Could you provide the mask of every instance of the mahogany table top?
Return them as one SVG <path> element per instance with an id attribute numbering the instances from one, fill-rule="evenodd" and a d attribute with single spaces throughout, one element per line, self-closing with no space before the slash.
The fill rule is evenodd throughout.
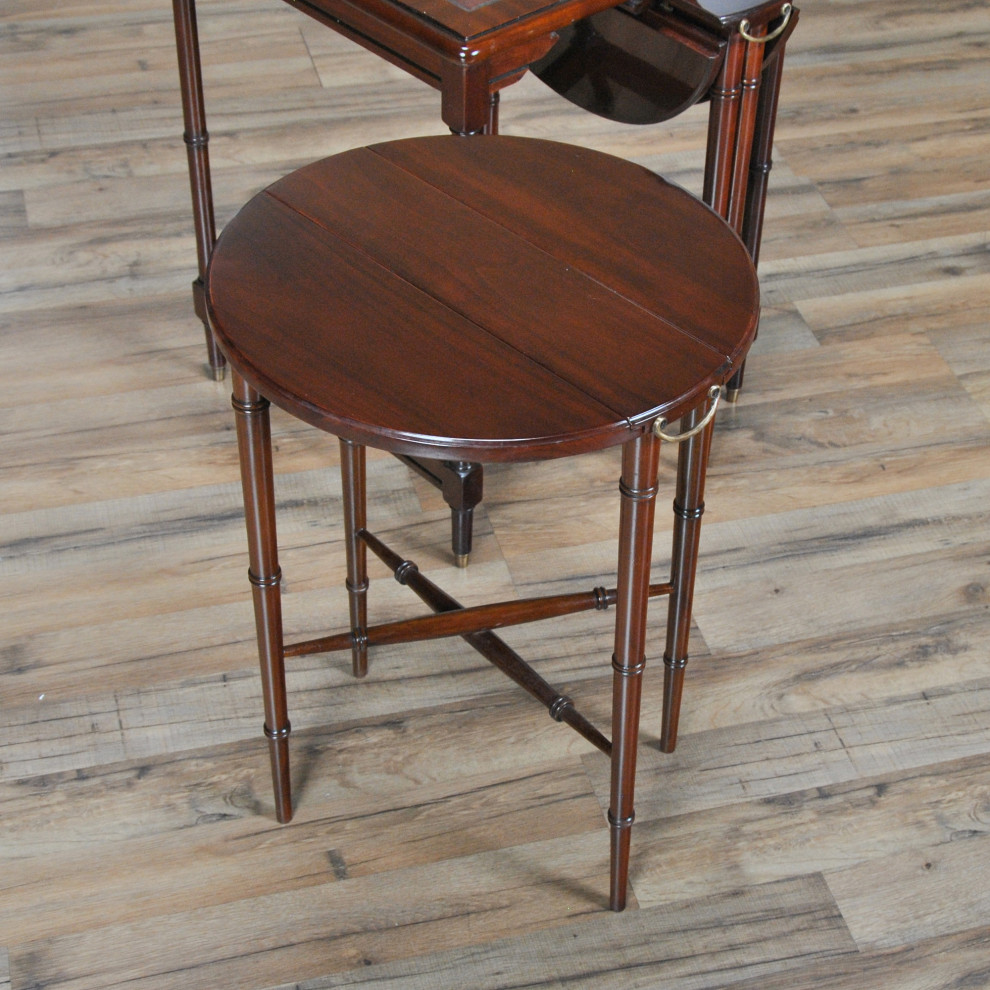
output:
<path id="1" fill-rule="evenodd" d="M 690 195 L 638 165 L 586 149 L 525 138 L 453 135 L 392 142 L 350 151 L 302 168 L 255 196 L 226 227 L 213 253 L 207 280 L 208 307 L 214 329 L 232 367 L 268 399 L 307 422 L 350 440 L 399 453 L 482 461 L 541 459 L 623 443 L 662 414 L 672 421 L 703 402 L 710 385 L 724 382 L 743 358 L 756 331 L 759 286 L 746 249 L 720 218 Z"/>
<path id="2" fill-rule="evenodd" d="M 405 23 L 420 22 L 425 30 L 438 29 L 464 41 L 481 39 L 484 35 L 512 30 L 516 35 L 534 29 L 525 27 L 531 22 L 539 33 L 545 33 L 602 10 L 617 6 L 622 0 L 284 0 L 303 11 L 315 11 L 331 16 L 345 16 L 346 7 L 358 8 L 380 18 L 385 23 Z M 715 27 L 736 26 L 742 18 L 766 19 L 780 7 L 778 0 L 669 0 L 671 6 L 688 14 L 691 18 Z"/>
<path id="3" fill-rule="evenodd" d="M 373 17 L 377 23 L 395 27 L 407 34 L 439 48 L 446 48 L 445 41 L 452 41 L 457 48 L 473 43 L 477 44 L 491 35 L 509 35 L 517 42 L 527 36 L 548 34 L 557 28 L 615 5 L 622 0 L 421 0 L 414 2 L 399 0 L 285 0 L 288 4 L 308 13 L 340 18 L 346 23 L 350 22 L 349 10 L 357 10 Z M 372 24 L 371 36 L 377 38 L 379 33 Z"/>

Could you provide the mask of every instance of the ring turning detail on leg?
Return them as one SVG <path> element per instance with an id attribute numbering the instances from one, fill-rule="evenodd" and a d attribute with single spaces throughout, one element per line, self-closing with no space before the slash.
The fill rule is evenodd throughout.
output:
<path id="1" fill-rule="evenodd" d="M 219 237 L 206 275 L 206 302 L 212 328 L 231 368 L 262 683 L 278 821 L 292 817 L 285 657 L 350 650 L 354 675 L 364 677 L 375 645 L 458 636 L 610 759 L 611 908 L 626 906 L 642 684 L 654 649 L 646 622 L 650 597 L 668 596 L 661 748 L 673 749 L 688 645 L 707 463 L 714 423 L 713 397 L 741 365 L 757 328 L 759 292 L 753 265 L 744 245 L 718 214 L 638 164 L 553 142 L 493 136 L 417 138 L 356 149 L 301 168 L 250 200 Z M 615 586 L 466 608 L 373 533 L 367 517 L 365 450 L 369 446 L 404 456 L 463 462 L 537 461 L 620 447 L 618 552 Z M 350 629 L 294 644 L 283 639 L 269 402 L 340 439 Z M 506 626 L 594 609 L 614 612 L 612 715 L 609 733 L 600 730 L 495 632 Z M 661 442 L 654 424 L 681 419 L 669 580 L 652 580 L 652 549 Z M 368 550 L 431 609 L 427 615 L 377 625 L 369 620 Z"/>

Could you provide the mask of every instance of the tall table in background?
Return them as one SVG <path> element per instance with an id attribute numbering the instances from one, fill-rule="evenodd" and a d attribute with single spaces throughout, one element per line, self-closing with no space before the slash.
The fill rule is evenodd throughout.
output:
<path id="1" fill-rule="evenodd" d="M 425 0 L 412 7 L 396 0 L 283 0 L 439 90 L 441 118 L 455 134 L 496 133 L 499 90 L 522 78 L 529 69 L 563 97 L 601 116 L 636 124 L 657 123 L 707 99 L 710 106 L 703 198 L 740 234 L 754 260 L 758 260 L 784 49 L 797 21 L 797 10 L 781 0 L 629 0 L 618 7 L 615 0 Z M 194 307 L 205 328 L 210 368 L 217 381 L 224 377 L 225 362 L 210 330 L 203 291 L 205 271 L 216 239 L 195 0 L 173 0 L 173 5 L 199 267 L 193 286 Z M 471 546 L 473 511 L 482 498 L 482 465 L 403 458 L 442 491 L 452 513 L 452 548 L 458 564 L 466 565 Z M 727 398 L 734 400 L 742 384 L 742 368 L 728 386 Z"/>

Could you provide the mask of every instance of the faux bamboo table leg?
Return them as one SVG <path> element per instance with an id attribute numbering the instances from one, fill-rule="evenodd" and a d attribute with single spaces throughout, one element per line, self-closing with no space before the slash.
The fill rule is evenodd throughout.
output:
<path id="1" fill-rule="evenodd" d="M 745 217 L 741 234 L 755 265 L 759 260 L 769 176 L 772 166 L 772 149 L 777 109 L 783 69 L 785 47 L 782 42 L 765 67 L 763 80 L 760 88 L 754 139 L 749 168 L 750 175 L 747 187 Z M 726 396 L 729 402 L 735 401 L 742 387 L 745 369 L 743 363 L 726 385 Z"/>
<path id="2" fill-rule="evenodd" d="M 764 63 L 763 78 L 760 87 L 755 129 L 749 166 L 750 178 L 747 186 L 745 219 L 742 229 L 742 236 L 755 265 L 759 262 L 760 248 L 769 176 L 772 168 L 772 150 L 777 110 L 782 78 L 785 46 L 782 41 L 771 57 Z"/>
<path id="3" fill-rule="evenodd" d="M 741 81 L 740 109 L 729 204 L 726 218 L 731 226 L 740 234 L 744 227 L 751 152 L 757 121 L 762 73 L 764 47 L 762 43 L 748 42 L 746 50 Z"/>
<path id="4" fill-rule="evenodd" d="M 184 140 L 186 144 L 197 250 L 199 275 L 193 284 L 194 308 L 204 327 L 210 371 L 216 381 L 224 379 L 226 361 L 216 342 L 207 317 L 203 290 L 206 269 L 216 238 L 205 113 L 195 4 L 194 0 L 173 0 L 173 11 L 184 121 Z"/>
<path id="5" fill-rule="evenodd" d="M 645 666 L 646 619 L 649 594 L 653 526 L 657 491 L 660 441 L 650 432 L 623 446 L 617 595 L 613 676 L 611 788 L 608 818 L 610 829 L 610 908 L 616 911 L 623 910 L 626 902 L 631 829 L 634 819 L 634 790 L 643 670 Z"/>
<path id="6" fill-rule="evenodd" d="M 750 224 L 749 212 L 755 208 L 762 218 L 766 188 L 765 181 L 762 187 L 762 198 L 757 204 L 749 197 L 748 190 L 754 147 L 761 129 L 767 127 L 762 91 L 763 43 L 744 40 L 740 34 L 734 34 L 730 40 L 720 76 L 711 93 L 708 141 L 703 192 L 703 199 L 742 236 Z M 743 372 L 742 366 L 728 385 L 726 394 L 729 401 L 735 401 L 741 388 Z M 776 108 L 775 101 L 771 107 L 770 129 Z"/>
<path id="7" fill-rule="evenodd" d="M 685 666 L 687 662 L 695 577 L 697 567 L 701 522 L 704 511 L 704 490 L 713 426 L 711 421 L 704 429 L 680 443 L 674 510 L 675 517 L 671 569 L 671 583 L 673 587 L 668 604 L 668 618 L 666 634 L 663 716 L 660 745 L 663 752 L 671 752 L 675 749 Z M 702 410 L 698 409 L 685 418 L 686 427 L 691 428 L 700 420 Z"/>
<path id="8" fill-rule="evenodd" d="M 264 733 L 269 741 L 277 821 L 284 823 L 292 818 L 288 739 L 291 729 L 287 712 L 280 586 L 281 574 L 278 561 L 269 408 L 269 402 L 234 373 L 232 404 L 235 412 L 249 554 L 249 578 L 252 588 L 265 712 Z"/>
<path id="9" fill-rule="evenodd" d="M 719 76 L 710 93 L 709 122 L 702 199 L 725 219 L 728 215 L 737 143 L 737 135 L 746 43 L 738 34 L 734 34 L 729 41 Z"/>
<path id="10" fill-rule="evenodd" d="M 367 548 L 359 534 L 366 529 L 366 452 L 363 446 L 340 440 L 347 575 L 346 586 L 348 594 L 352 647 L 352 664 L 354 677 L 365 677 L 368 668 L 367 611 L 367 594 L 369 585 L 367 573 Z"/>

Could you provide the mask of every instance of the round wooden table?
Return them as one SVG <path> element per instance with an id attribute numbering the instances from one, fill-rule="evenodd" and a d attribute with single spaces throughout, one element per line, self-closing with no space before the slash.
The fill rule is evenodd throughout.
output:
<path id="1" fill-rule="evenodd" d="M 662 748 L 673 749 L 687 649 L 707 458 L 718 391 L 741 363 L 756 331 L 759 293 L 753 265 L 741 241 L 718 216 L 691 196 L 640 166 L 586 149 L 531 139 L 447 136 L 394 142 L 353 150 L 301 168 L 252 199 L 222 233 L 212 256 L 206 282 L 210 322 L 232 368 L 255 608 L 278 819 L 291 818 L 284 656 L 350 648 L 356 675 L 366 673 L 368 646 L 458 634 L 611 758 L 612 908 L 625 906 L 642 670 L 645 666 L 647 601 L 652 594 L 669 594 Z M 368 445 L 403 455 L 481 462 L 539 460 L 622 446 L 621 509 L 616 588 L 465 609 L 367 530 L 363 449 Z M 341 439 L 351 630 L 296 645 L 283 642 L 268 401 Z M 510 624 L 613 604 L 616 608 L 612 740 L 600 732 L 491 631 Z M 650 584 L 652 533 L 661 438 L 680 440 L 670 582 Z M 379 626 L 368 626 L 366 552 L 370 548 L 437 614 Z M 678 434 L 666 424 L 681 419 Z"/>

